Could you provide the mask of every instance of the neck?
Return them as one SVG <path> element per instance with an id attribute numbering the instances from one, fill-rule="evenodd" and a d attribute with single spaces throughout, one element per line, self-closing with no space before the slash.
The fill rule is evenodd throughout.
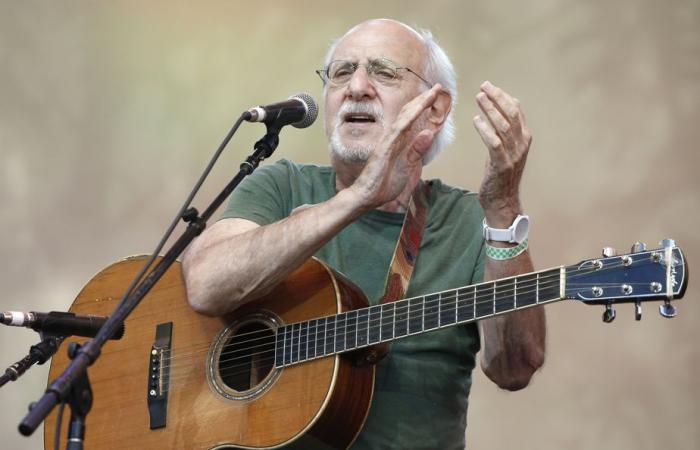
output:
<path id="1" fill-rule="evenodd" d="M 356 180 L 365 167 L 366 161 L 346 161 L 331 152 L 331 164 L 335 170 L 336 174 L 336 191 L 338 192 L 351 186 Z M 414 190 L 420 181 L 421 171 L 418 171 L 415 175 L 410 178 L 402 192 L 393 200 L 378 207 L 377 209 L 390 212 L 396 212 L 403 213 L 407 211 L 410 198 Z"/>
<path id="2" fill-rule="evenodd" d="M 517 310 L 533 307 L 565 299 L 566 281 L 566 271 L 579 271 L 578 266 L 559 267 L 494 281 L 490 281 L 431 294 L 376 305 L 302 322 L 285 325 L 277 329 L 275 363 L 278 368 L 315 358 L 349 351 L 443 328 L 472 322 Z"/>

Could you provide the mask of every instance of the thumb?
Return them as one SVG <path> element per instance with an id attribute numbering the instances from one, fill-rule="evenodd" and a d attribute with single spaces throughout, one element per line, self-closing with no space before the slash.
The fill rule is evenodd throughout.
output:
<path id="1" fill-rule="evenodd" d="M 408 154 L 407 158 L 409 162 L 414 163 L 423 159 L 423 158 L 427 153 L 433 141 L 435 134 L 433 130 L 422 130 L 414 139 L 411 144 L 411 148 Z"/>

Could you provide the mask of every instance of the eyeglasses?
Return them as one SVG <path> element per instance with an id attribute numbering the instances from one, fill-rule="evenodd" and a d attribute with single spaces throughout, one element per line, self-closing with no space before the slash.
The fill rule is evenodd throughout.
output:
<path id="1" fill-rule="evenodd" d="M 342 60 L 337 60 L 333 61 L 324 69 L 315 70 L 324 83 L 328 83 L 334 86 L 344 86 L 349 82 L 358 68 L 362 66 L 366 68 L 369 78 L 373 81 L 383 85 L 390 86 L 398 84 L 402 79 L 399 75 L 399 71 L 404 70 L 409 72 L 415 75 L 427 85 L 431 87 L 432 85 L 420 75 L 408 67 L 400 67 L 392 61 L 385 58 L 380 58 L 371 61 L 365 64 Z"/>

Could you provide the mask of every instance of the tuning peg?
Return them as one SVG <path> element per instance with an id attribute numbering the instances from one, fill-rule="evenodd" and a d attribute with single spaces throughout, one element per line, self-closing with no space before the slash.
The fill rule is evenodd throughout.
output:
<path id="1" fill-rule="evenodd" d="M 647 247 L 645 243 L 641 242 L 636 242 L 632 245 L 631 250 L 631 252 L 634 253 L 642 252 L 646 250 Z"/>
<path id="2" fill-rule="evenodd" d="M 634 310 L 635 308 L 635 320 L 640 322 L 642 315 L 641 301 L 637 300 L 635 303 Z"/>
<path id="3" fill-rule="evenodd" d="M 659 306 L 659 311 L 662 317 L 669 318 L 669 319 L 675 317 L 677 314 L 677 310 L 671 303 L 669 299 L 665 300 L 664 304 Z"/>
<path id="4" fill-rule="evenodd" d="M 604 247 L 602 251 L 602 255 L 605 257 L 611 257 L 616 256 L 617 252 L 616 251 L 613 247 Z"/>
<path id="5" fill-rule="evenodd" d="M 660 244 L 663 248 L 674 248 L 676 245 L 675 241 L 672 239 L 668 238 L 661 241 Z"/>
<path id="6" fill-rule="evenodd" d="M 616 316 L 616 312 L 614 308 L 613 308 L 611 304 L 607 304 L 606 303 L 605 310 L 602 316 L 602 320 L 606 323 L 610 323 L 614 320 Z"/>

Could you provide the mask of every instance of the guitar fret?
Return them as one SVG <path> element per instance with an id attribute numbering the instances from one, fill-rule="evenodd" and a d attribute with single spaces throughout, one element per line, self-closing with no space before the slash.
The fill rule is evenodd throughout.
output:
<path id="1" fill-rule="evenodd" d="M 538 274 L 528 274 L 517 277 L 517 281 L 520 288 L 517 296 L 516 303 L 516 307 L 524 307 L 537 304 L 538 286 Z"/>
<path id="2" fill-rule="evenodd" d="M 514 297 L 513 293 L 514 279 L 506 279 L 494 283 L 494 307 L 495 313 L 500 313 L 514 309 Z"/>
<path id="3" fill-rule="evenodd" d="M 316 319 L 308 320 L 307 350 L 307 359 L 311 359 L 315 358 L 316 344 L 316 324 L 315 326 Z"/>
<path id="4" fill-rule="evenodd" d="M 555 268 L 542 273 L 543 283 L 542 281 L 542 286 L 539 287 L 538 292 L 541 301 L 545 302 L 560 298 L 560 280 L 561 274 L 559 268 Z"/>
<path id="5" fill-rule="evenodd" d="M 424 296 L 423 307 L 423 330 L 428 330 L 437 328 L 439 325 L 439 295 L 435 294 Z"/>
<path id="6" fill-rule="evenodd" d="M 457 305 L 456 309 L 457 317 L 457 322 L 461 323 L 474 318 L 474 308 L 473 293 L 476 289 L 473 287 L 467 287 L 465 288 L 461 288 L 457 290 Z"/>
<path id="7" fill-rule="evenodd" d="M 367 345 L 368 331 L 368 310 L 369 309 L 365 308 L 358 311 L 358 315 L 357 328 L 356 332 L 357 334 L 357 347 L 362 347 Z"/>
<path id="8" fill-rule="evenodd" d="M 382 334 L 383 314 L 383 305 L 379 305 L 379 321 L 378 328 L 379 326 L 378 341 L 381 342 L 382 340 Z"/>
<path id="9" fill-rule="evenodd" d="M 342 313 L 336 316 L 336 320 L 334 338 L 334 353 L 341 352 L 345 350 L 345 339 L 344 339 L 346 328 L 346 314 Z"/>
<path id="10" fill-rule="evenodd" d="M 457 290 L 453 290 L 440 294 L 440 319 L 439 326 L 442 327 L 454 324 L 457 322 Z"/>
<path id="11" fill-rule="evenodd" d="M 423 331 L 422 312 L 423 305 L 422 298 L 414 298 L 409 300 L 408 307 L 408 334 L 414 334 Z"/>
<path id="12" fill-rule="evenodd" d="M 371 307 L 367 310 L 366 321 L 366 339 L 364 343 L 369 344 L 370 337 L 371 319 L 370 317 Z"/>
<path id="13" fill-rule="evenodd" d="M 403 300 L 396 302 L 395 310 L 394 331 L 394 337 L 400 337 L 404 336 L 408 334 L 409 322 L 409 304 L 408 300 Z"/>
<path id="14" fill-rule="evenodd" d="M 496 285 L 494 284 L 492 284 L 493 288 L 493 314 L 497 313 L 496 312 Z"/>
<path id="15" fill-rule="evenodd" d="M 394 329 L 393 327 L 394 323 L 395 305 L 395 301 L 390 303 L 384 304 L 381 306 L 382 310 L 381 318 L 381 330 L 380 341 L 382 342 L 394 339 Z"/>
<path id="16" fill-rule="evenodd" d="M 493 283 L 488 283 L 484 284 L 476 285 L 475 296 L 475 318 L 477 319 L 490 316 L 495 312 L 495 303 L 493 300 L 495 293 L 495 289 Z"/>
<path id="17" fill-rule="evenodd" d="M 539 304 L 539 273 L 537 273 L 536 276 L 536 304 Z"/>
<path id="18" fill-rule="evenodd" d="M 317 357 L 325 355 L 324 347 L 325 341 L 325 328 L 326 318 L 319 318 L 317 326 L 320 331 L 320 335 L 316 342 L 316 348 L 317 346 L 316 355 Z"/>
<path id="19" fill-rule="evenodd" d="M 308 322 L 302 322 L 300 328 L 300 349 L 299 360 L 302 361 L 308 359 Z"/>
<path id="20" fill-rule="evenodd" d="M 380 339 L 381 312 L 381 305 L 376 306 L 369 307 L 368 333 L 368 344 L 378 343 Z"/>
<path id="21" fill-rule="evenodd" d="M 275 365 L 278 369 L 284 365 L 284 350 L 285 326 L 280 326 L 282 327 L 278 327 L 276 335 L 275 361 Z"/>
<path id="22" fill-rule="evenodd" d="M 353 349 L 357 347 L 357 323 L 358 311 L 351 311 L 347 313 L 346 322 L 346 330 L 345 334 L 346 346 L 345 345 L 346 350 Z"/>
<path id="23" fill-rule="evenodd" d="M 325 337 L 325 349 L 324 354 L 329 355 L 334 352 L 335 338 L 335 328 L 336 316 L 330 316 L 326 318 Z"/>
<path id="24" fill-rule="evenodd" d="M 296 323 L 292 325 L 293 329 L 292 336 L 292 349 L 291 362 L 294 363 L 298 362 L 299 360 L 300 327 L 300 323 Z"/>
<path id="25" fill-rule="evenodd" d="M 459 290 L 455 290 L 455 300 L 454 319 L 454 323 L 458 323 L 458 306 L 459 294 Z"/>
<path id="26" fill-rule="evenodd" d="M 293 326 L 289 325 L 291 326 L 286 327 L 285 338 L 285 347 L 284 364 L 286 365 L 291 363 L 292 347 Z"/>

